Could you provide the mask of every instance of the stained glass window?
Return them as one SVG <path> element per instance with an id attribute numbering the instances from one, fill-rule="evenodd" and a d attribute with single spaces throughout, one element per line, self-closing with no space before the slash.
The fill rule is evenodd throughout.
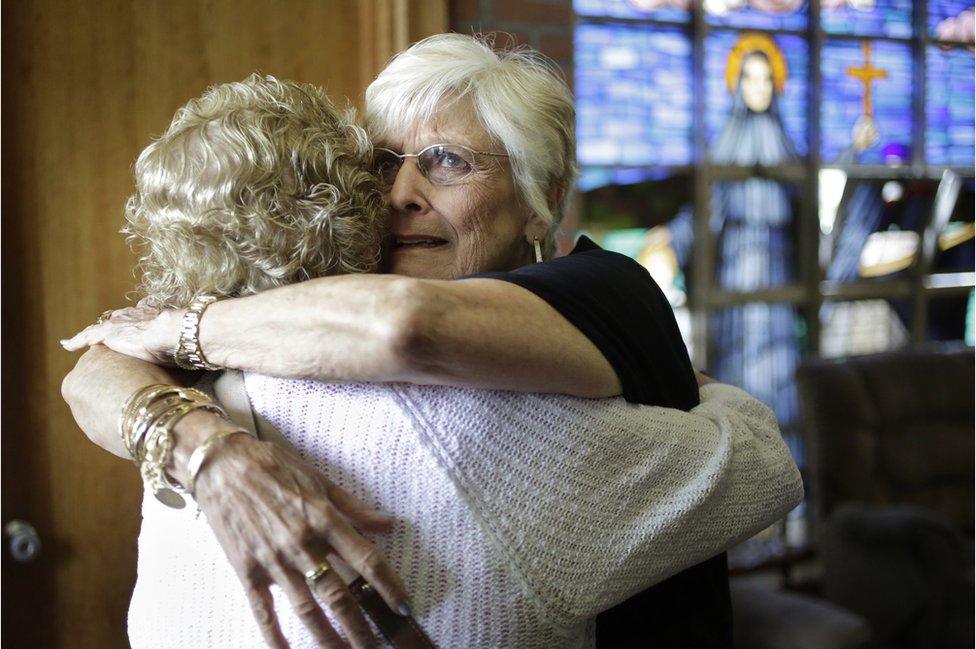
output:
<path id="1" fill-rule="evenodd" d="M 808 50 L 806 42 L 802 37 L 790 35 L 778 35 L 772 40 L 776 48 L 770 56 L 782 57 L 786 64 L 782 93 L 776 93 L 774 110 L 786 131 L 797 154 L 803 156 L 807 151 L 807 132 L 806 103 L 808 94 L 807 73 L 807 62 Z M 727 76 L 731 64 L 734 69 L 737 57 L 731 56 L 742 38 L 743 34 L 723 31 L 710 33 L 705 40 L 705 79 L 706 101 L 705 119 L 709 143 L 714 143 L 729 119 L 735 89 L 730 89 Z M 741 57 L 736 65 L 742 65 Z"/>
<path id="2" fill-rule="evenodd" d="M 847 162 L 882 164 L 904 164 L 910 162 L 913 121 L 912 117 L 913 71 L 911 47 L 907 44 L 887 41 L 830 40 L 824 43 L 821 54 L 821 66 L 823 85 L 823 103 L 821 113 L 822 144 L 821 155 L 824 163 Z M 855 134 L 871 121 L 876 127 L 876 136 L 861 139 L 874 142 L 863 149 L 855 146 Z"/>
<path id="3" fill-rule="evenodd" d="M 823 30 L 827 33 L 908 38 L 912 35 L 913 27 L 912 0 L 875 0 L 869 3 L 847 0 L 824 0 L 821 4 L 821 21 Z"/>
<path id="4" fill-rule="evenodd" d="M 869 180 L 851 180 L 846 200 L 840 205 L 839 218 L 833 238 L 832 255 L 823 275 L 828 280 L 845 282 L 869 279 L 890 279 L 912 267 L 918 255 L 923 225 L 931 210 L 937 187 L 936 183 L 929 181 Z"/>
<path id="5" fill-rule="evenodd" d="M 926 98 L 925 107 L 926 117 L 925 150 L 926 159 L 929 164 L 971 166 L 974 159 L 974 92 L 974 54 L 966 49 L 945 50 L 931 45 L 926 52 Z"/>
<path id="6" fill-rule="evenodd" d="M 883 352 L 899 348 L 908 344 L 912 306 L 909 300 L 866 299 L 854 301 L 827 301 L 820 308 L 821 330 L 820 355 L 825 358 L 836 358 Z"/>
<path id="7" fill-rule="evenodd" d="M 691 41 L 682 30 L 613 24 L 581 24 L 575 31 L 576 55 L 577 141 L 580 162 L 585 165 L 668 165 L 687 164 L 691 162 L 692 94 Z"/>
<path id="8" fill-rule="evenodd" d="M 807 25 L 807 3 L 803 0 L 777 0 L 761 3 L 750 3 L 739 0 L 703 0 L 706 22 L 711 25 L 742 28 L 777 29 L 804 30 Z"/>
<path id="9" fill-rule="evenodd" d="M 689 0 L 573 0 L 575 13 L 582 16 L 599 16 L 625 18 L 638 18 L 681 22 L 690 20 Z"/>
<path id="10" fill-rule="evenodd" d="M 928 0 L 928 27 L 930 35 L 944 40 L 961 41 L 966 40 L 972 42 L 972 29 L 974 9 L 974 2 L 970 0 Z"/>

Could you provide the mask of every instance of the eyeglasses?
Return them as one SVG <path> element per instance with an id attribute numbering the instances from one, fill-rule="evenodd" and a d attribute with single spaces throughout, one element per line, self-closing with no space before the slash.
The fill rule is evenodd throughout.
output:
<path id="1" fill-rule="evenodd" d="M 508 157 L 507 154 L 477 151 L 463 145 L 449 144 L 433 144 L 414 154 L 401 154 L 389 149 L 379 147 L 374 150 L 373 171 L 385 186 L 390 187 L 394 184 L 398 172 L 405 158 L 415 158 L 420 171 L 433 185 L 452 185 L 464 179 L 474 171 L 477 165 L 477 156 Z"/>

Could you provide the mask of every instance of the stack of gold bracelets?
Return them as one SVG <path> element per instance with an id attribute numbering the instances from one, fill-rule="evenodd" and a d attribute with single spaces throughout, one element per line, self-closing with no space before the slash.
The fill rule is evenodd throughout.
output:
<path id="1" fill-rule="evenodd" d="M 165 468 L 171 458 L 174 444 L 173 429 L 182 418 L 194 410 L 208 410 L 228 419 L 226 412 L 207 395 L 197 389 L 158 384 L 143 388 L 129 398 L 123 408 L 119 421 L 120 434 L 124 445 L 133 460 L 139 467 L 144 483 L 164 505 L 181 509 L 185 504 L 184 493 L 193 494 L 195 480 L 211 452 L 220 441 L 231 435 L 247 431 L 238 428 L 222 431 L 205 440 L 191 455 L 187 465 L 188 483 L 185 488 L 179 485 L 166 474 Z M 214 370 L 219 368 L 207 362 L 199 344 L 199 325 L 203 312 L 216 298 L 209 296 L 200 296 L 193 301 L 184 315 L 179 342 L 173 358 L 181 368 Z"/>
<path id="2" fill-rule="evenodd" d="M 165 467 L 171 458 L 173 446 L 173 429 L 182 417 L 195 410 L 208 410 L 227 417 L 223 409 L 205 394 L 196 389 L 164 385 L 151 385 L 140 390 L 127 400 L 120 417 L 119 425 L 122 441 L 133 460 L 139 467 L 144 483 L 162 503 L 180 509 L 185 503 L 182 494 L 193 490 L 192 484 L 185 489 L 176 483 L 166 474 Z M 227 433 L 242 432 L 233 429 Z M 212 441 L 208 439 L 201 447 Z"/>

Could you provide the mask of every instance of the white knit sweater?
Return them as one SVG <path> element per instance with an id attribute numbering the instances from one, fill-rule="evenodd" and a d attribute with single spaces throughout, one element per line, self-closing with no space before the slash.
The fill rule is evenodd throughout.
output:
<path id="1" fill-rule="evenodd" d="M 329 384 L 247 375 L 246 386 L 253 407 L 310 461 L 341 486 L 399 519 L 395 531 L 372 538 L 406 581 L 418 620 L 439 647 L 593 647 L 595 614 L 671 575 L 712 556 L 769 525 L 802 499 L 801 480 L 769 409 L 733 386 L 711 385 L 701 389 L 702 404 L 690 413 L 605 400 L 408 385 Z M 155 647 L 263 647 L 240 585 L 203 518 L 195 519 L 193 510 L 168 510 L 150 497 L 144 499 L 137 582 L 129 613 L 129 640 L 136 649 Z M 315 646 L 279 591 L 275 592 L 277 612 L 293 648 Z"/>

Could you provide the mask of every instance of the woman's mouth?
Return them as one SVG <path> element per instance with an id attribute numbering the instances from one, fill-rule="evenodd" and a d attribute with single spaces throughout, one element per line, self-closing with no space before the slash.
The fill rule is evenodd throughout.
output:
<path id="1" fill-rule="evenodd" d="M 431 249 L 446 245 L 448 241 L 435 237 L 420 235 L 407 235 L 403 236 L 398 236 L 394 237 L 394 249 L 399 251 L 402 250 L 412 250 Z"/>

